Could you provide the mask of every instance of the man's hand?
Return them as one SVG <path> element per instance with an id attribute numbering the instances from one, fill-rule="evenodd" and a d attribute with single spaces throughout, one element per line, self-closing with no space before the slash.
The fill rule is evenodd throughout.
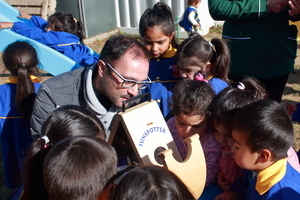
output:
<path id="1" fill-rule="evenodd" d="M 268 6 L 269 12 L 273 12 L 278 13 L 288 6 L 288 0 L 268 0 Z"/>
<path id="2" fill-rule="evenodd" d="M 12 22 L 0 22 L 0 30 L 3 29 L 8 28 L 12 28 L 13 24 Z"/>
<path id="3" fill-rule="evenodd" d="M 21 15 L 17 16 L 17 17 L 30 20 L 31 16 L 28 12 L 20 10 L 19 13 Z"/>
<path id="4" fill-rule="evenodd" d="M 300 0 L 289 0 L 288 3 L 288 4 L 290 8 L 290 10 L 288 12 L 291 17 L 295 16 L 299 16 L 300 14 Z"/>

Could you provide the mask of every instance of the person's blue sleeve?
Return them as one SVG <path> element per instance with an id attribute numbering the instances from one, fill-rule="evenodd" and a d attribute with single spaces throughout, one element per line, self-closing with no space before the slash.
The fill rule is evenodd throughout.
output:
<path id="1" fill-rule="evenodd" d="M 30 19 L 31 24 L 35 27 L 39 28 L 43 30 L 45 30 L 45 29 L 47 26 L 47 21 L 40 17 L 36 16 L 32 16 Z"/>
<path id="2" fill-rule="evenodd" d="M 64 32 L 47 31 L 49 32 L 47 32 L 37 27 L 29 27 L 26 23 L 20 22 L 15 22 L 12 28 L 12 31 L 22 35 L 39 42 L 46 45 L 54 45 L 58 43 L 58 41 L 61 41 L 60 38 L 62 36 L 58 35 Z"/>
<path id="3" fill-rule="evenodd" d="M 297 106 L 297 108 L 294 112 L 292 116 L 292 120 L 295 121 L 296 121 L 300 122 L 300 103 L 298 103 Z"/>

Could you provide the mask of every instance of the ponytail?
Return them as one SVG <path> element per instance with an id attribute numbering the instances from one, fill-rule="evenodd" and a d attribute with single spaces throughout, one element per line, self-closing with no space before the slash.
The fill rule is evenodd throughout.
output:
<path id="1" fill-rule="evenodd" d="M 75 21 L 76 29 L 76 34 L 79 38 L 81 44 L 85 44 L 84 43 L 83 39 L 85 38 L 84 35 L 83 23 L 81 21 L 77 20 Z"/>
<path id="2" fill-rule="evenodd" d="M 15 102 L 15 104 L 17 108 L 20 113 L 24 118 L 29 120 L 30 119 L 34 101 L 36 96 L 34 86 L 31 80 L 25 65 L 24 63 L 19 63 L 18 68 L 17 76 L 18 80 L 16 91 Z"/>
<path id="3" fill-rule="evenodd" d="M 253 99 L 253 101 L 257 101 L 259 100 L 266 99 L 268 96 L 266 89 L 263 83 L 261 83 L 258 79 L 251 77 L 245 77 L 242 81 L 241 83 L 239 83 L 238 82 L 237 88 L 239 88 L 239 85 L 242 83 L 243 84 L 245 89 L 242 91 L 240 92 L 244 92 L 243 91 L 248 93 L 249 97 L 251 96 Z"/>
<path id="4" fill-rule="evenodd" d="M 177 65 L 184 69 L 190 66 L 200 66 L 208 62 L 212 63 L 211 64 L 210 71 L 209 73 L 213 76 L 221 79 L 229 83 L 228 76 L 230 61 L 230 56 L 229 49 L 226 42 L 222 39 L 218 38 L 214 38 L 210 41 L 205 40 L 202 36 L 197 33 L 193 33 L 181 43 L 175 56 L 175 60 L 177 63 Z"/>
<path id="5" fill-rule="evenodd" d="M 24 176 L 25 174 L 24 181 L 24 189 L 22 194 L 20 198 L 20 200 L 30 200 L 28 199 L 43 200 L 48 199 L 48 196 L 43 183 L 43 166 L 44 160 L 50 148 L 50 147 L 45 148 L 46 142 L 46 140 L 42 139 L 40 139 L 33 143 L 24 161 L 25 165 Z"/>
<path id="6" fill-rule="evenodd" d="M 31 114 L 35 97 L 35 91 L 34 86 L 30 78 L 30 75 L 37 75 L 39 74 L 37 66 L 38 64 L 38 59 L 37 54 L 33 46 L 28 43 L 24 41 L 17 41 L 7 46 L 2 55 L 4 64 L 6 68 L 13 76 L 18 78 L 18 83 L 17 83 L 15 99 L 15 104 L 19 112 L 23 117 L 29 121 Z"/>
<path id="7" fill-rule="evenodd" d="M 212 44 L 212 49 L 214 54 L 215 54 L 213 58 L 211 60 L 212 67 L 210 69 L 210 74 L 211 74 L 215 77 L 219 78 L 227 82 L 229 82 L 228 75 L 229 71 L 230 59 L 230 52 L 226 42 L 222 39 L 218 38 L 213 38 L 210 43 Z"/>
<path id="8" fill-rule="evenodd" d="M 266 90 L 263 84 L 258 80 L 252 77 L 245 77 L 242 82 L 232 84 L 232 87 L 228 87 L 222 90 L 214 99 L 211 104 L 211 111 L 213 115 L 213 119 L 219 123 L 219 122 L 230 124 L 236 112 L 241 108 L 251 103 L 264 99 L 268 97 Z"/>
<path id="9" fill-rule="evenodd" d="M 74 18 L 72 14 L 71 13 L 63 12 L 57 12 L 48 17 L 48 26 L 49 26 L 53 27 L 53 31 L 62 31 L 76 35 L 79 39 L 81 44 L 84 44 L 83 39 L 84 39 L 84 35 L 83 26 L 82 22 Z"/>

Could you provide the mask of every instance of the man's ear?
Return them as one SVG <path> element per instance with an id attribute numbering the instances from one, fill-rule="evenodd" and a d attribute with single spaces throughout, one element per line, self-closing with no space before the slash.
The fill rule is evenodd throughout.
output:
<path id="1" fill-rule="evenodd" d="M 267 149 L 263 149 L 260 153 L 258 159 L 258 161 L 262 164 L 269 161 L 272 161 L 272 156 L 271 152 Z"/>
<path id="2" fill-rule="evenodd" d="M 100 77 L 104 77 L 105 72 L 106 68 L 104 61 L 100 60 L 98 62 L 98 74 Z"/>

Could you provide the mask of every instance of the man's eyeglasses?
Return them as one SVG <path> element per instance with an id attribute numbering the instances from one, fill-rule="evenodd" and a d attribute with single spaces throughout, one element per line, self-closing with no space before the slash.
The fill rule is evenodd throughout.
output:
<path id="1" fill-rule="evenodd" d="M 109 63 L 105 62 L 106 66 L 107 66 L 118 76 L 123 80 L 123 83 L 121 85 L 122 88 L 127 89 L 134 87 L 137 83 L 138 85 L 138 89 L 140 90 L 144 89 L 152 82 L 150 78 L 148 76 L 147 79 L 149 80 L 145 81 L 139 81 L 141 82 L 133 80 L 124 78 L 124 77 L 117 72 Z"/>

